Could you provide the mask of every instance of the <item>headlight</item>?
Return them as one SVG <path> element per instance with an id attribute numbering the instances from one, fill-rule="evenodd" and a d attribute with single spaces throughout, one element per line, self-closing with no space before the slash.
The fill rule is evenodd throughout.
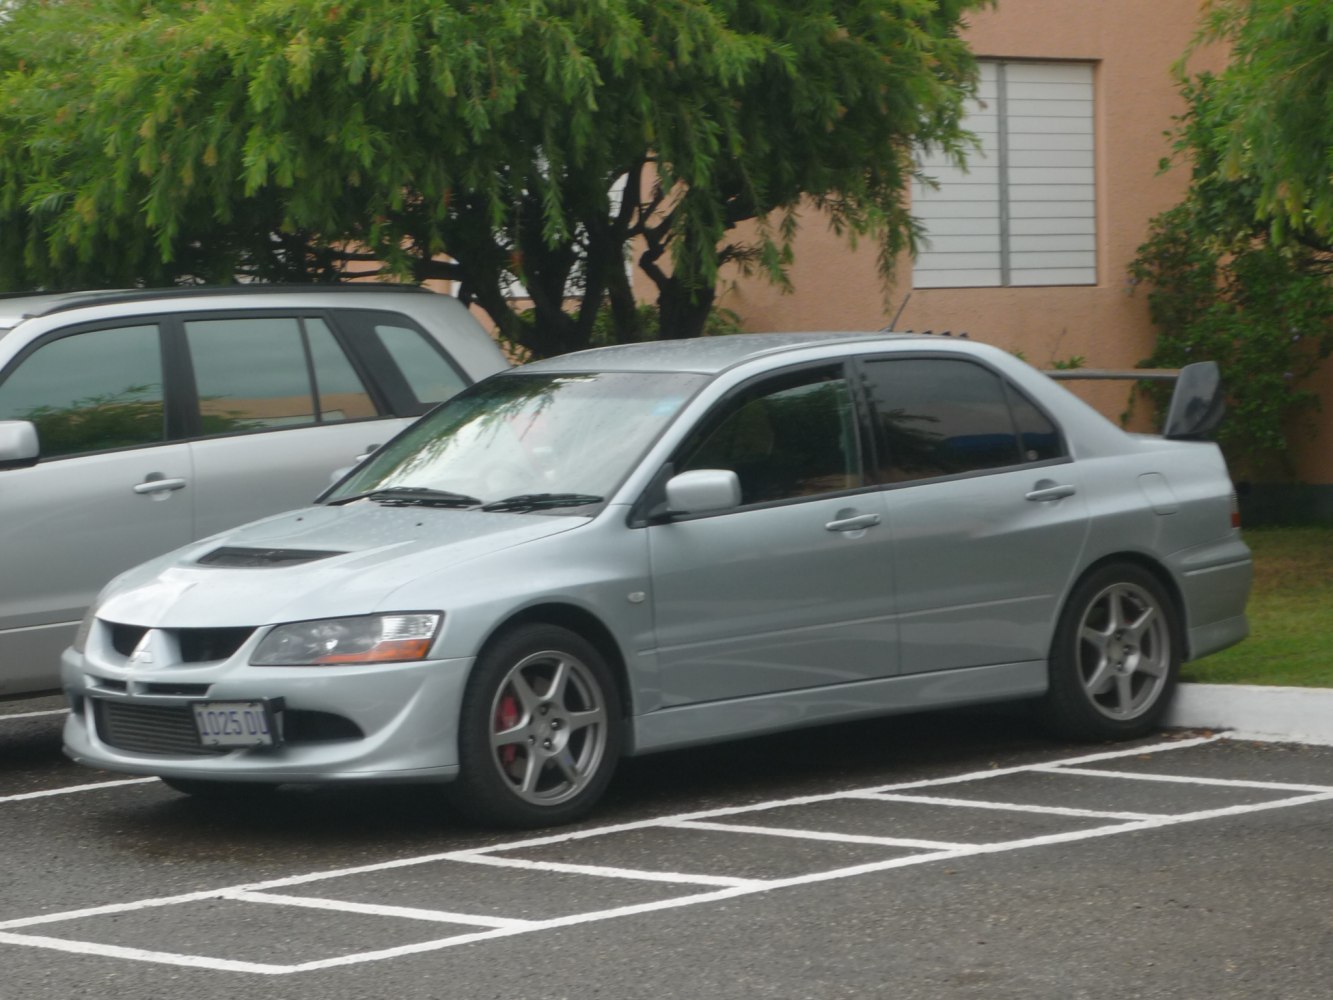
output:
<path id="1" fill-rule="evenodd" d="M 328 665 L 385 663 L 419 660 L 426 658 L 444 615 L 437 613 L 401 613 L 329 619 L 286 624 L 275 627 L 260 643 L 250 661 L 254 665 Z"/>

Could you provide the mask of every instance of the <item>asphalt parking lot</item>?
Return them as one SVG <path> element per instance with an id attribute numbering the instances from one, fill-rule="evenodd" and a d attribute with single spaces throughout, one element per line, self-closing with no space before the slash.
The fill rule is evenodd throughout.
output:
<path id="1" fill-rule="evenodd" d="M 59 756 L 59 701 L 0 703 L 0 824 L 6 853 L 0 892 L 0 998 L 151 998 L 554 997 L 1329 998 L 1333 993 L 1333 748 L 1242 742 L 1199 731 L 1165 733 L 1133 745 L 1070 745 L 1048 741 L 1017 711 L 902 717 L 627 761 L 603 808 L 582 825 L 531 835 L 468 829 L 423 789 L 289 790 L 259 804 L 208 804 L 181 797 L 153 779 L 123 779 L 74 767 Z"/>

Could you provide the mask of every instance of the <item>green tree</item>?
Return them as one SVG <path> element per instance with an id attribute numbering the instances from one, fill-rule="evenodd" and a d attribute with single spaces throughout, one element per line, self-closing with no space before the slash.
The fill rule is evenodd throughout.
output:
<path id="1" fill-rule="evenodd" d="M 1231 51 L 1226 70 L 1208 80 L 1208 98 L 1213 110 L 1208 135 L 1195 135 L 1207 152 L 1212 169 L 1224 180 L 1250 180 L 1255 218 L 1269 222 L 1279 243 L 1290 234 L 1329 242 L 1333 237 L 1333 5 L 1325 0 L 1211 0 L 1191 53 L 1201 45 L 1222 43 Z"/>
<path id="2" fill-rule="evenodd" d="M 1205 358 L 1219 361 L 1227 384 L 1231 412 L 1218 437 L 1237 469 L 1258 477 L 1289 472 L 1287 437 L 1301 416 L 1319 406 L 1319 398 L 1303 384 L 1333 350 L 1333 242 L 1330 177 L 1333 94 L 1333 5 L 1269 0 L 1217 0 L 1209 9 L 1195 45 L 1225 39 L 1231 46 L 1231 60 L 1222 72 L 1192 74 L 1184 61 L 1177 67 L 1187 108 L 1173 133 L 1176 156 L 1190 167 L 1190 183 L 1184 202 L 1155 218 L 1130 272 L 1148 285 L 1149 308 L 1160 335 L 1147 367 L 1174 367 Z"/>
<path id="3" fill-rule="evenodd" d="M 884 275 L 917 234 L 905 204 L 915 145 L 964 154 L 961 105 L 974 84 L 974 63 L 958 33 L 965 13 L 992 0 L 239 0 L 20 0 L 0 36 L 0 288 L 233 280 L 336 280 L 354 263 L 406 280 L 450 279 L 489 314 L 507 340 L 540 357 L 588 345 L 600 316 L 609 311 L 616 340 L 643 336 L 625 256 L 656 286 L 661 336 L 698 336 L 710 314 L 720 269 L 729 264 L 783 283 L 801 210 L 815 209 L 842 235 L 876 240 Z M 525 315 L 505 295 L 520 280 L 534 304 Z"/>

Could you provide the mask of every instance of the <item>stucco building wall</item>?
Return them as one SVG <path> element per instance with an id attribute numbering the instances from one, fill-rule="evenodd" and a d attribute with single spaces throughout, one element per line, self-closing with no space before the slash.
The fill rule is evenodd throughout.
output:
<path id="1" fill-rule="evenodd" d="M 1081 61 L 1093 65 L 1093 122 L 1096 193 L 1096 284 L 1074 286 L 914 288 L 912 261 L 901 260 L 894 285 L 886 290 L 876 271 L 874 246 L 851 251 L 813 211 L 804 218 L 790 275 L 795 290 L 789 295 L 756 279 L 734 281 L 724 291 L 719 304 L 738 312 L 748 330 L 877 329 L 886 326 L 901 307 L 896 329 L 966 332 L 973 338 L 1018 351 L 1038 368 L 1081 355 L 1087 367 L 1128 368 L 1148 355 L 1155 337 L 1144 292 L 1133 290 L 1127 268 L 1147 234 L 1149 220 L 1181 199 L 1187 179 L 1185 167 L 1159 172 L 1159 161 L 1171 152 L 1165 133 L 1183 107 L 1170 71 L 1198 27 L 1199 4 L 1192 0 L 1003 0 L 995 8 L 975 15 L 965 34 L 979 59 Z M 1295 450 L 1302 480 L 1333 484 L 1333 407 L 1315 419 L 1319 432 L 1299 431 Z M 1124 408 L 1126 388 L 1121 384 L 1085 386 L 1081 393 L 1110 416 L 1118 417 Z M 1326 369 L 1317 380 L 1325 399 L 1333 400 L 1333 371 Z M 1192 59 L 1192 67 L 1221 64 L 1220 52 Z"/>

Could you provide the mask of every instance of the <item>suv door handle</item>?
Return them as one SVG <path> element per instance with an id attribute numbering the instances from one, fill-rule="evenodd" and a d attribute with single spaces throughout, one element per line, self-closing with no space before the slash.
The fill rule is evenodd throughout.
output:
<path id="1" fill-rule="evenodd" d="M 1059 500 L 1074 495 L 1077 491 L 1075 486 L 1070 484 L 1056 484 L 1048 480 L 1045 480 L 1036 484 L 1034 489 L 1025 494 L 1025 500 L 1039 502 L 1049 502 Z"/>
<path id="2" fill-rule="evenodd" d="M 132 487 L 133 492 L 140 495 L 164 493 L 184 488 L 188 484 L 184 478 L 166 478 L 157 473 L 148 475 L 145 481 L 137 484 Z"/>
<path id="3" fill-rule="evenodd" d="M 825 524 L 826 530 L 837 532 L 852 531 L 863 529 L 880 524 L 880 515 L 875 513 L 869 513 L 838 519 Z"/>

